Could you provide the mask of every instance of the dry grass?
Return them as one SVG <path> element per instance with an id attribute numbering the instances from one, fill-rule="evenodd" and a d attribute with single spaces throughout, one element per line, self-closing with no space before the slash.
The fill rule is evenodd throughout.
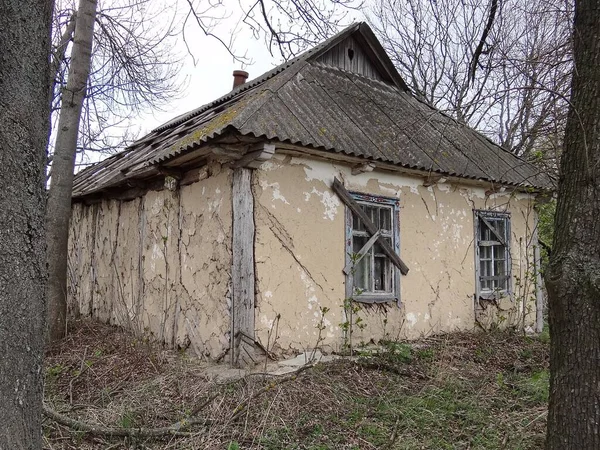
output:
<path id="1" fill-rule="evenodd" d="M 72 418 L 98 425 L 128 429 L 164 427 L 188 417 L 198 418 L 200 423 L 189 427 L 190 436 L 118 438 L 83 433 L 45 419 L 44 432 L 48 449 L 310 449 L 493 449 L 530 449 L 542 447 L 545 428 L 548 353 L 546 344 L 540 340 L 506 333 L 476 334 L 460 333 L 425 339 L 415 343 L 389 343 L 378 354 L 367 354 L 354 361 L 344 360 L 318 365 L 299 374 L 295 379 L 280 384 L 276 378 L 256 375 L 225 384 L 217 384 L 205 375 L 205 365 L 175 352 L 158 349 L 122 330 L 92 322 L 78 322 L 66 340 L 49 349 L 46 361 L 46 402 L 56 410 Z M 240 410 L 238 406 L 249 399 L 249 407 Z"/>

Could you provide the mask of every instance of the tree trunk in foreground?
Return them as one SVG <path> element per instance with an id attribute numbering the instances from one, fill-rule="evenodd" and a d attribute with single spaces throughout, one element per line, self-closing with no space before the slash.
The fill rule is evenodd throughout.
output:
<path id="1" fill-rule="evenodd" d="M 41 449 L 41 429 L 43 362 L 45 311 L 44 293 L 46 276 L 44 226 L 44 168 L 48 136 L 49 106 L 49 85 L 48 80 L 52 2 L 43 0 L 3 0 L 0 4 L 0 330 L 0 450 Z"/>
<path id="2" fill-rule="evenodd" d="M 47 291 L 49 339 L 53 341 L 64 337 L 66 330 L 67 298 L 67 259 L 69 224 L 71 213 L 71 199 L 76 151 L 81 113 L 89 76 L 93 41 L 93 31 L 97 4 L 96 0 L 80 0 L 77 14 L 73 48 L 67 82 L 61 96 L 61 107 L 51 173 L 51 179 L 46 216 L 47 237 L 48 285 Z"/>
<path id="3" fill-rule="evenodd" d="M 577 0 L 575 7 L 574 36 L 574 71 L 572 84 L 571 103 L 565 135 L 555 225 L 554 243 L 548 279 L 550 331 L 551 335 L 550 396 L 546 449 L 600 449 L 600 139 L 600 0 Z"/>

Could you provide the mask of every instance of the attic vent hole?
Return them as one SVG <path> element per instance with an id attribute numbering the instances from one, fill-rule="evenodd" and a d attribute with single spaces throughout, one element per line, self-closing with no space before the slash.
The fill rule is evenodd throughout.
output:
<path id="1" fill-rule="evenodd" d="M 347 52 L 349 58 L 352 62 L 352 60 L 354 56 L 354 50 L 352 49 L 348 49 Z"/>

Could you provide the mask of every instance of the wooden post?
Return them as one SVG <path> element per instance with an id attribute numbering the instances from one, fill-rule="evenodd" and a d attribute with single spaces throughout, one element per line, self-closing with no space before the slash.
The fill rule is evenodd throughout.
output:
<path id="1" fill-rule="evenodd" d="M 232 311 L 231 342 L 232 366 L 244 366 L 254 362 L 253 352 L 255 337 L 255 318 L 254 314 L 255 296 L 254 247 L 255 228 L 254 223 L 254 209 L 252 189 L 251 184 L 252 172 L 251 168 L 239 167 L 233 170 L 233 200 L 232 277 Z"/>
<path id="2" fill-rule="evenodd" d="M 535 331 L 540 334 L 543 331 L 544 323 L 544 304 L 545 302 L 543 290 L 543 284 L 541 270 L 541 259 L 538 230 L 538 219 L 536 214 L 536 219 L 533 239 L 532 239 L 534 247 L 534 270 L 535 282 L 534 280 L 536 299 L 536 316 Z"/>

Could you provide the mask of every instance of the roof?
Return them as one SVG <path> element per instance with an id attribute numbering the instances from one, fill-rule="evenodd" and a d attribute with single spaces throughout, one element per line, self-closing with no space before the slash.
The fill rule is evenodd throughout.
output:
<path id="1" fill-rule="evenodd" d="M 299 56 L 236 88 L 221 98 L 180 116 L 159 127 L 120 153 L 82 171 L 75 175 L 73 197 L 77 198 L 123 184 L 211 141 L 230 134 L 266 139 L 393 164 L 410 169 L 525 188 L 550 189 L 549 179 L 535 167 L 495 144 L 484 136 L 419 100 L 409 90 L 371 30 L 365 23 L 358 23 Z M 355 69 L 340 68 L 340 49 L 352 47 L 358 56 L 352 60 Z"/>

